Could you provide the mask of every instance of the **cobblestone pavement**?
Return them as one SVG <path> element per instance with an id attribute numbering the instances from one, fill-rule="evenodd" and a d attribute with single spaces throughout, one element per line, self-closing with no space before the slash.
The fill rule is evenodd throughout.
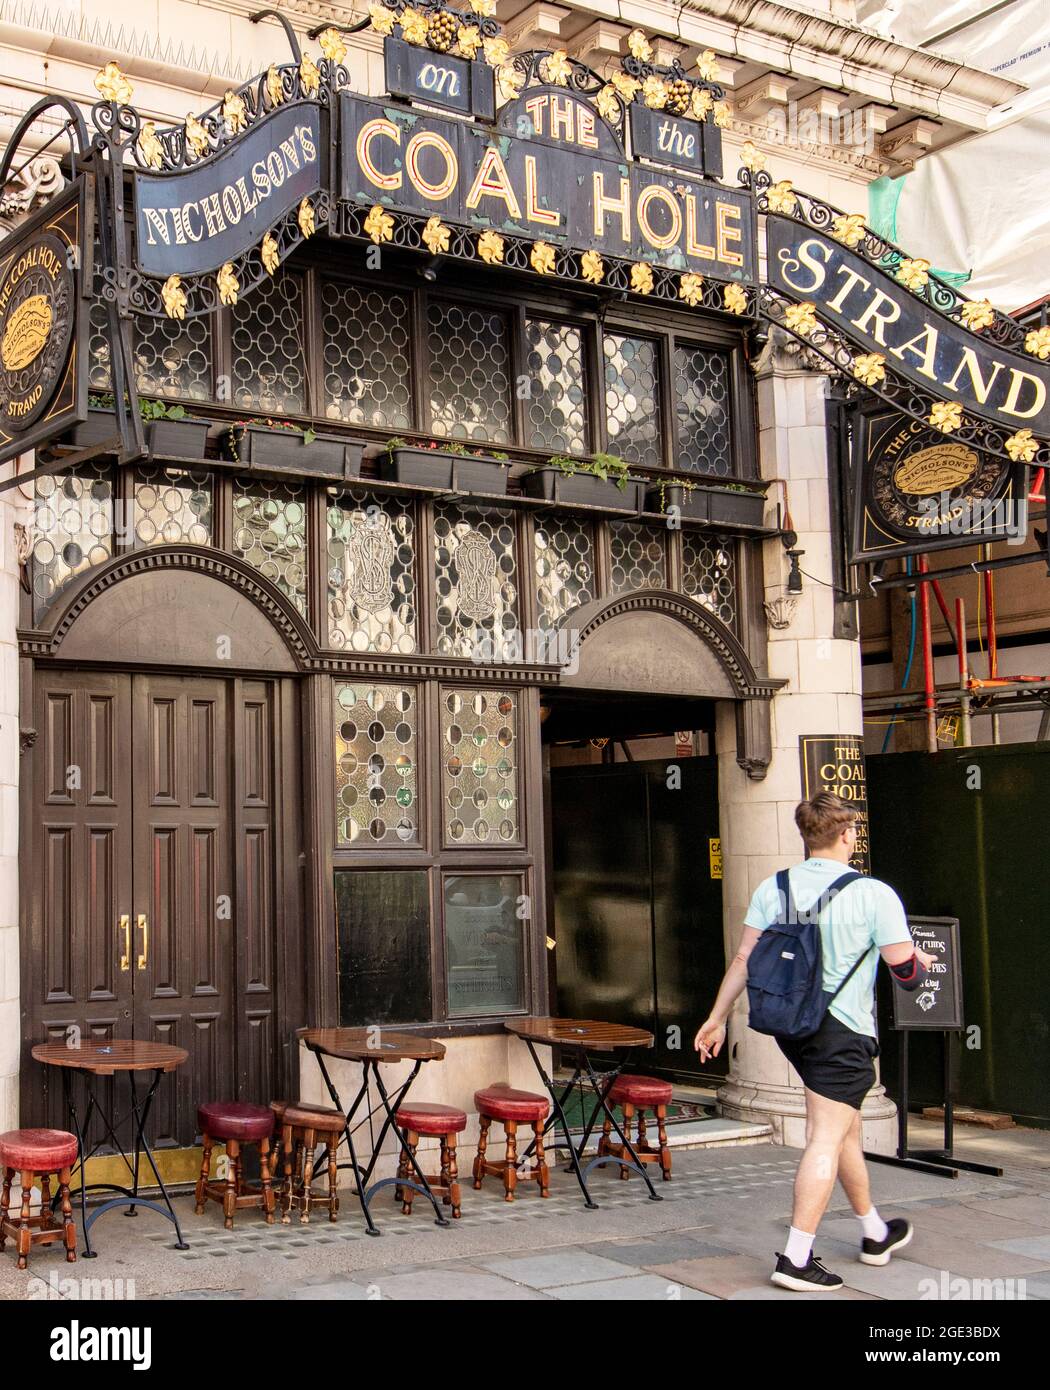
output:
<path id="1" fill-rule="evenodd" d="M 587 1212 L 571 1172 L 556 1171 L 549 1200 L 525 1184 L 514 1204 L 505 1203 L 494 1179 L 479 1193 L 464 1185 L 462 1219 L 438 1229 L 424 1201 L 404 1217 L 388 1188 L 376 1197 L 374 1213 L 383 1235 L 368 1239 L 356 1200 L 346 1193 L 335 1224 L 321 1208 L 308 1224 L 266 1225 L 253 1210 L 239 1211 L 233 1232 L 225 1231 L 217 1204 L 197 1218 L 189 1195 L 176 1200 L 190 1249 L 176 1251 L 170 1225 L 148 1211 L 129 1221 L 120 1211 L 105 1214 L 92 1229 L 100 1257 L 67 1266 L 57 1246 L 34 1250 L 28 1273 L 17 1272 L 11 1247 L 0 1258 L 0 1297 L 345 1300 L 536 1300 L 887 1299 L 891 1300 L 1011 1298 L 1050 1299 L 1050 1134 L 1021 1130 L 962 1137 L 956 1152 L 1005 1166 L 1003 1178 L 967 1173 L 954 1180 L 878 1164 L 871 1167 L 874 1199 L 884 1217 L 906 1214 L 916 1229 L 908 1253 L 879 1270 L 858 1262 L 859 1228 L 839 1188 L 818 1235 L 815 1252 L 846 1281 L 836 1294 L 800 1295 L 777 1290 L 768 1283 L 775 1252 L 783 1248 L 797 1152 L 772 1145 L 676 1152 L 673 1181 L 655 1184 L 662 1201 L 652 1202 L 638 1177 L 621 1182 L 611 1169 L 593 1172 L 590 1183 L 600 1209 Z"/>

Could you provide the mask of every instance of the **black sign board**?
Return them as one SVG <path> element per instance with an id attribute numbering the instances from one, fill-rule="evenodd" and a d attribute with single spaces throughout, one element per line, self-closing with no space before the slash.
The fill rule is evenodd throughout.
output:
<path id="1" fill-rule="evenodd" d="M 852 499 L 852 532 L 851 563 L 953 548 L 984 541 L 1014 537 L 1024 540 L 1027 527 L 1027 489 L 1024 465 L 992 457 L 889 408 L 859 414 L 854 437 L 851 485 Z"/>
<path id="2" fill-rule="evenodd" d="M 183 171 L 166 174 L 135 173 L 136 261 L 140 270 L 151 275 L 189 275 L 215 270 L 255 246 L 277 221 L 320 188 L 328 154 L 322 152 L 320 107 L 308 102 L 279 107 L 215 156 Z"/>
<path id="3" fill-rule="evenodd" d="M 842 244 L 798 221 L 770 214 L 766 220 L 768 284 L 792 300 L 814 303 L 817 316 L 867 353 L 882 354 L 887 365 L 923 390 L 940 398 L 961 403 L 967 413 L 1013 431 L 1026 427 L 1044 436 L 1050 434 L 1050 363 L 1002 348 L 943 315 L 894 278 Z"/>
<path id="4" fill-rule="evenodd" d="M 0 462 L 6 461 L 67 429 L 86 417 L 86 286 L 91 285 L 91 215 L 88 180 L 83 176 L 0 243 Z"/>
<path id="5" fill-rule="evenodd" d="M 686 169 L 708 177 L 718 177 L 722 174 L 721 137 L 712 115 L 702 122 L 680 118 L 665 112 L 634 103 L 629 107 L 632 147 L 636 156 Z"/>
<path id="6" fill-rule="evenodd" d="M 894 985 L 892 992 L 893 1027 L 899 1030 L 960 1031 L 964 1029 L 959 919 L 950 917 L 909 917 L 908 922 L 916 947 L 937 957 L 927 977 L 916 991 L 908 992 Z"/>
<path id="7" fill-rule="evenodd" d="M 389 93 L 491 121 L 495 116 L 494 70 L 485 62 L 473 61 L 415 46 L 391 36 L 384 43 L 386 88 Z"/>
<path id="8" fill-rule="evenodd" d="M 870 875 L 869 826 L 865 763 L 862 736 L 849 734 L 827 735 L 803 735 L 799 740 L 803 798 L 808 800 L 823 791 L 831 792 L 849 804 L 858 815 L 856 848 L 850 862 L 851 867 Z"/>
<path id="9" fill-rule="evenodd" d="M 558 245 L 753 282 L 757 265 L 750 195 L 703 180 L 628 162 L 614 132 L 586 101 L 562 89 L 531 88 L 501 111 L 498 130 L 396 108 L 345 93 L 340 94 L 341 198 L 356 205 L 377 205 L 428 217 L 435 214 L 453 223 L 529 236 Z"/>

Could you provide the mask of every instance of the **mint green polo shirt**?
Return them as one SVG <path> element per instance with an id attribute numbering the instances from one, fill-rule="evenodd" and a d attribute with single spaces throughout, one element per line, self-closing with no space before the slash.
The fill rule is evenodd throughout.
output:
<path id="1" fill-rule="evenodd" d="M 822 913 L 820 922 L 823 950 L 823 989 L 833 992 L 861 954 L 866 958 L 830 1006 L 830 1013 L 852 1030 L 875 1038 L 874 985 L 879 956 L 875 948 L 912 941 L 901 899 L 887 884 L 867 876 L 843 889 Z M 848 866 L 836 860 L 814 856 L 788 870 L 792 894 L 799 912 L 807 912 L 835 880 L 848 870 Z M 775 875 L 764 880 L 756 890 L 744 918 L 745 925 L 761 931 L 779 919 L 781 905 Z"/>

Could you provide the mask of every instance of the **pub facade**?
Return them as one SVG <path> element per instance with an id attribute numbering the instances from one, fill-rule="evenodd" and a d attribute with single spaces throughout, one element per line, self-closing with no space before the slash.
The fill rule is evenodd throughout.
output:
<path id="1" fill-rule="evenodd" d="M 423 1072 L 414 1095 L 464 1105 L 488 1081 L 535 1085 L 527 1056 L 503 1026 L 514 1015 L 568 1013 L 650 1026 L 657 1070 L 716 1088 L 721 1112 L 799 1139 L 803 1096 L 777 1048 L 736 1021 L 727 1058 L 703 1075 L 691 1048 L 756 882 L 800 854 L 791 814 L 812 767 L 852 796 L 861 724 L 860 653 L 837 576 L 838 468 L 830 386 L 844 364 L 813 330 L 852 332 L 858 361 L 869 312 L 817 283 L 858 249 L 849 219 L 879 154 L 820 159 L 820 201 L 792 188 L 800 154 L 757 140 L 720 67 L 716 17 L 666 10 L 666 34 L 562 6 L 530 5 L 528 18 L 397 2 L 307 29 L 292 6 L 257 23 L 228 9 L 232 52 L 261 55 L 240 81 L 212 76 L 208 104 L 138 81 L 135 55 L 116 54 L 66 106 L 33 112 L 12 146 L 57 127 L 66 137 L 55 186 L 14 230 L 2 272 L 5 476 L 29 475 L 4 494 L 4 1124 L 56 1122 L 61 1104 L 27 1056 L 32 1042 L 81 1033 L 178 1043 L 191 1055 L 155 1107 L 155 1141 L 175 1176 L 191 1172 L 198 1101 L 323 1095 L 296 1033 L 307 1025 L 393 1026 L 444 1040 L 447 1060 Z M 891 1146 L 893 1106 L 878 1086 L 865 1106 L 870 1146 Z M 1022 414 L 1041 379 L 1020 364 L 993 408 Z M 970 73 L 969 121 L 1004 97 Z M 853 381 L 889 390 L 871 363 Z"/>

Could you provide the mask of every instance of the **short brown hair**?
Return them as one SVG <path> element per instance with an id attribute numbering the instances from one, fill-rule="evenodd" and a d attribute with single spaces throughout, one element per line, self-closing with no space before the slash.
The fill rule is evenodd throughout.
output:
<path id="1" fill-rule="evenodd" d="M 857 820 L 857 812 L 837 796 L 829 792 L 822 792 L 809 800 L 800 801 L 795 811 L 795 822 L 808 849 L 812 851 L 827 847 L 836 841 L 843 831 Z"/>

